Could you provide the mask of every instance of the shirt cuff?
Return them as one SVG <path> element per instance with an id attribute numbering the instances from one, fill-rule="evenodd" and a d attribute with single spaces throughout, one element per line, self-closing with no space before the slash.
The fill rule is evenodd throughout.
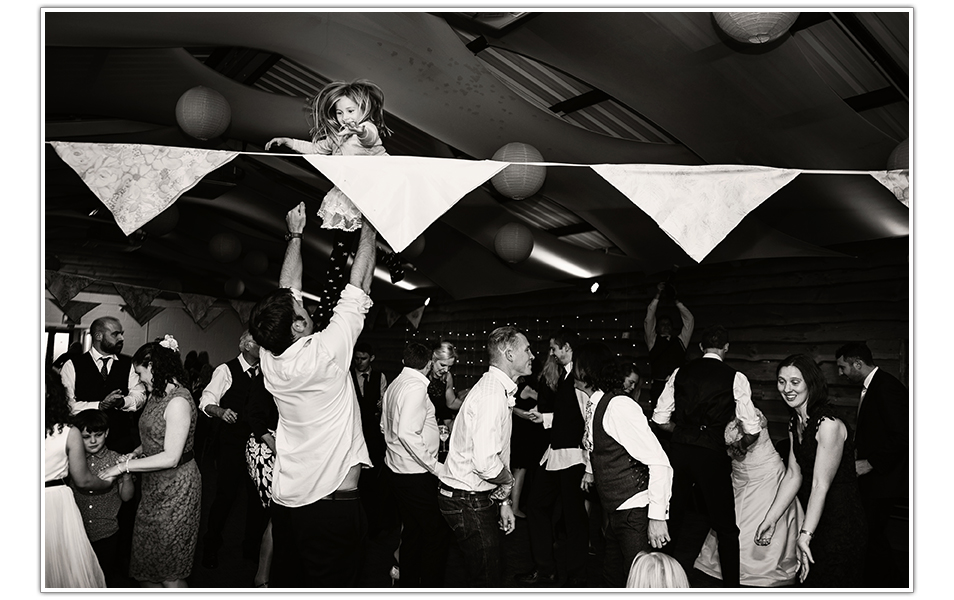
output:
<path id="1" fill-rule="evenodd" d="M 347 283 L 342 291 L 339 302 L 342 301 L 347 301 L 356 303 L 360 311 L 365 312 L 369 311 L 373 304 L 373 302 L 368 294 L 364 292 L 364 290 L 349 283 Z"/>

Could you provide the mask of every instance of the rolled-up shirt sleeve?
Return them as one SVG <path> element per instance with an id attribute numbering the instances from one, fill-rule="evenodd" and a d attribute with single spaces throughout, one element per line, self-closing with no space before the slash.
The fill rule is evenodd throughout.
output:
<path id="1" fill-rule="evenodd" d="M 650 519 L 664 520 L 668 518 L 669 506 L 672 490 L 672 469 L 669 459 L 649 425 L 639 405 L 627 397 L 618 396 L 610 399 L 603 417 L 603 426 L 608 435 L 620 443 L 631 457 L 648 466 L 649 470 L 648 505 L 648 515 Z"/>
<path id="2" fill-rule="evenodd" d="M 208 417 L 209 415 L 205 411 L 208 406 L 212 405 L 219 406 L 221 399 L 231 386 L 232 381 L 231 374 L 227 364 L 223 363 L 215 368 L 209 382 L 203 390 L 201 396 L 199 407 L 199 412 Z"/>
<path id="3" fill-rule="evenodd" d="M 761 430 L 760 422 L 757 411 L 752 401 L 750 383 L 744 374 L 737 372 L 734 379 L 733 386 L 733 392 L 736 402 L 735 409 L 735 413 L 741 424 L 744 432 L 750 434 L 758 434 Z"/>
<path id="4" fill-rule="evenodd" d="M 342 291 L 340 298 L 333 310 L 333 314 L 328 325 L 321 335 L 321 342 L 323 346 L 331 355 L 336 364 L 344 370 L 350 369 L 355 341 L 363 329 L 365 316 L 370 309 L 373 303 L 369 295 L 359 288 L 348 283 Z"/>
<path id="5" fill-rule="evenodd" d="M 677 368 L 669 377 L 653 411 L 652 420 L 658 424 L 666 424 L 670 422 L 672 413 L 674 409 L 674 381 L 679 369 Z"/>

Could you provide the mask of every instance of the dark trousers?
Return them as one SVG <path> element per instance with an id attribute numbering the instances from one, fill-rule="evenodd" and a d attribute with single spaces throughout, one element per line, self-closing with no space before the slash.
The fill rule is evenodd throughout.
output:
<path id="1" fill-rule="evenodd" d="M 565 546 L 568 577 L 572 579 L 584 579 L 588 552 L 589 526 L 581 484 L 585 465 L 579 464 L 565 469 L 549 471 L 542 465 L 536 469 L 527 508 L 527 517 L 530 535 L 531 554 L 537 570 L 547 574 L 556 573 L 556 564 L 553 551 L 554 533 L 553 517 L 558 503 L 562 510 L 567 536 Z"/>
<path id="2" fill-rule="evenodd" d="M 441 587 L 443 583 L 451 532 L 441 513 L 437 498 L 438 479 L 430 473 L 412 474 L 399 474 L 388 471 L 391 487 L 403 525 L 400 549 L 400 576 L 399 583 L 401 587 Z"/>
<path id="3" fill-rule="evenodd" d="M 248 437 L 240 441 L 237 436 L 224 437 L 214 446 L 215 458 L 215 495 L 209 511 L 207 530 L 203 540 L 204 552 L 216 554 L 223 544 L 223 534 L 230 512 L 238 500 L 244 506 L 245 522 L 243 537 L 243 556 L 256 559 L 262 535 L 267 522 L 267 516 L 258 496 L 256 488 L 248 472 L 245 454 L 245 447 Z"/>
<path id="4" fill-rule="evenodd" d="M 864 586 L 877 588 L 896 587 L 906 587 L 908 579 L 906 565 L 902 573 L 896 565 L 887 534 L 887 527 L 893 506 L 900 503 L 907 504 L 906 500 L 899 498 L 872 497 L 863 493 L 862 500 L 868 527 L 868 541 L 866 549 L 866 555 L 864 577 Z"/>
<path id="5" fill-rule="evenodd" d="M 686 517 L 693 504 L 694 486 L 703 504 L 710 528 L 718 534 L 718 548 L 724 587 L 740 587 L 740 549 L 739 532 L 735 516 L 734 493 L 731 481 L 731 460 L 726 452 L 672 441 L 668 450 L 673 473 L 672 497 L 670 501 L 673 543 L 682 551 L 686 551 Z M 702 541 L 682 555 L 687 563 L 682 565 L 688 572 L 692 567 L 692 563 L 701 548 Z"/>
<path id="6" fill-rule="evenodd" d="M 499 507 L 490 497 L 490 492 L 476 494 L 447 496 L 448 491 L 442 488 L 437 493 L 438 504 L 444 519 L 451 530 L 463 555 L 469 579 L 468 586 L 473 587 L 500 587 L 502 579 L 501 546 L 499 523 Z"/>
<path id="7" fill-rule="evenodd" d="M 106 586 L 110 588 L 117 587 L 127 587 L 123 580 L 123 570 L 119 560 L 119 547 L 120 537 L 118 532 L 110 536 L 91 542 L 92 547 L 105 576 Z"/>
<path id="8" fill-rule="evenodd" d="M 635 557 L 640 551 L 651 551 L 648 536 L 648 507 L 610 511 L 608 517 L 609 522 L 605 534 L 605 550 L 603 568 L 604 583 L 607 587 L 616 588 L 623 588 Z"/>
<path id="9" fill-rule="evenodd" d="M 301 507 L 286 507 L 273 503 L 270 509 L 274 548 L 269 587 L 296 588 L 332 587 L 337 588 L 355 587 L 362 562 L 365 542 L 367 535 L 367 522 L 360 498 L 348 500 L 319 500 Z"/>

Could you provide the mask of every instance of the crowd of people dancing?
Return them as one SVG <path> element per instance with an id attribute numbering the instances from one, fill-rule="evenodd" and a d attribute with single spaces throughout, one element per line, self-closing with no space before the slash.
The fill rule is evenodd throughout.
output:
<path id="1" fill-rule="evenodd" d="M 893 507 L 904 501 L 908 488 L 908 394 L 901 382 L 876 366 L 865 343 L 848 343 L 834 355 L 840 375 L 864 388 L 854 429 L 832 409 L 824 374 L 812 357 L 796 354 L 777 363 L 777 388 L 791 415 L 781 454 L 769 435 L 767 418 L 756 408 L 747 376 L 726 363 L 730 332 L 714 323 L 699 336 L 701 357 L 686 361 L 695 318 L 664 281 L 648 305 L 644 325 L 649 373 L 569 329 L 554 330 L 536 356 L 526 333 L 512 326 L 497 327 L 486 338 L 488 369 L 469 389 L 457 389 L 452 371 L 458 354 L 449 340 L 404 347 L 401 372 L 390 382 L 374 365 L 374 348 L 360 337 L 369 308 L 378 234 L 348 197 L 335 186 L 321 203 L 322 228 L 335 230 L 335 249 L 356 246 L 347 281 L 331 277 L 317 313 L 306 310 L 302 294 L 302 239 L 307 218 L 304 202 L 290 210 L 279 287 L 254 305 L 236 357 L 213 368 L 204 352 L 181 359 L 173 334 L 143 345 L 130 357 L 124 354 L 121 321 L 106 316 L 91 323 L 89 351 L 72 348 L 45 380 L 45 588 L 122 587 L 127 580 L 144 587 L 186 587 L 199 545 L 203 459 L 214 465 L 215 489 L 201 545 L 201 565 L 215 570 L 233 506 L 244 497 L 243 557 L 257 561 L 254 588 L 354 588 L 369 538 L 400 528 L 391 577 L 401 588 L 503 587 L 503 539 L 525 520 L 532 568 L 512 578 L 518 586 L 689 587 L 688 571 L 697 570 L 731 587 L 885 587 L 891 567 L 885 530 Z M 314 99 L 312 141 L 278 137 L 267 143 L 310 154 L 385 155 L 384 95 L 373 82 L 331 83 Z M 462 554 L 466 580 L 447 581 L 446 565 L 451 546 Z M 711 532 L 699 543 L 686 532 L 690 514 L 703 514 Z M 602 548 L 601 571 L 596 581 L 587 571 L 596 540 Z M 657 309 L 670 296 L 682 325 Z M 347 256 L 333 251 L 330 263 L 343 275 Z M 590 539 L 593 515 L 599 515 L 599 540 Z"/>

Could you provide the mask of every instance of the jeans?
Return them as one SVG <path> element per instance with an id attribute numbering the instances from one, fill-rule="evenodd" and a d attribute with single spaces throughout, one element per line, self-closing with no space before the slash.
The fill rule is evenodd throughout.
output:
<path id="1" fill-rule="evenodd" d="M 499 523 L 499 510 L 496 503 L 489 497 L 489 492 L 469 495 L 454 491 L 454 497 L 448 497 L 442 487 L 438 492 L 438 502 L 442 515 L 450 528 L 463 554 L 470 580 L 469 587 L 500 587 L 502 579 L 501 564 L 501 547 Z"/>

